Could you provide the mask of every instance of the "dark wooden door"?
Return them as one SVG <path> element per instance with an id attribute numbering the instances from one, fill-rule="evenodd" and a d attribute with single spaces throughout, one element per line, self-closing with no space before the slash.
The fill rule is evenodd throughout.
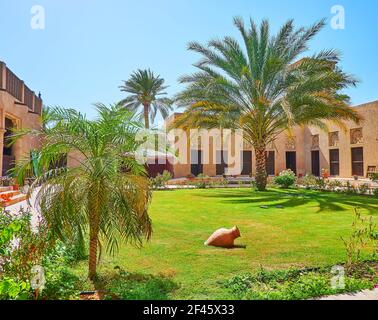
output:
<path id="1" fill-rule="evenodd" d="M 361 147 L 357 147 L 359 148 L 352 148 L 351 153 L 352 151 L 352 175 L 355 176 L 364 176 L 364 165 L 363 148 Z"/>
<path id="2" fill-rule="evenodd" d="M 339 176 L 339 150 L 337 149 L 333 149 L 329 151 L 330 157 L 330 175 L 333 176 Z"/>
<path id="3" fill-rule="evenodd" d="M 273 151 L 268 151 L 266 154 L 266 169 L 267 175 L 275 176 L 275 152 Z"/>
<path id="4" fill-rule="evenodd" d="M 244 175 L 251 175 L 252 173 L 252 151 L 242 151 L 242 155 L 243 159 L 242 164 L 242 170 L 241 174 Z"/>
<path id="5" fill-rule="evenodd" d="M 311 160 L 312 174 L 315 176 L 319 177 L 320 175 L 320 155 L 319 151 L 312 151 L 311 154 Z"/>
<path id="6" fill-rule="evenodd" d="M 216 175 L 224 175 L 227 167 L 227 153 L 222 151 L 218 150 L 216 154 L 217 161 L 216 166 Z"/>
<path id="7" fill-rule="evenodd" d="M 295 174 L 297 173 L 296 162 L 296 152 L 294 151 L 289 151 L 291 152 L 286 152 L 286 169 L 291 169 Z"/>
<path id="8" fill-rule="evenodd" d="M 198 175 L 203 173 L 202 155 L 202 151 L 200 150 L 191 150 L 191 174 L 195 175 L 193 176 L 198 176 Z"/>

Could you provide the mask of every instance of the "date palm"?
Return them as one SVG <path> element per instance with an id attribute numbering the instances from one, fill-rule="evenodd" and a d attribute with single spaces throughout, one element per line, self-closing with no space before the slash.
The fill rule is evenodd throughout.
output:
<path id="1" fill-rule="evenodd" d="M 101 253 L 102 243 L 106 243 L 106 249 L 111 253 L 116 253 L 120 241 L 129 242 L 140 247 L 144 238 L 149 238 L 151 234 L 151 223 L 147 210 L 150 199 L 149 183 L 143 165 L 138 164 L 131 155 L 139 148 L 135 136 L 142 127 L 132 119 L 133 115 L 119 105 L 108 107 L 99 103 L 96 107 L 99 115 L 96 120 L 89 120 L 79 112 L 70 109 L 54 108 L 50 110 L 54 125 L 43 132 L 43 144 L 38 153 L 38 167 L 41 174 L 30 187 L 29 194 L 39 186 L 36 199 L 39 205 L 41 214 L 49 226 L 54 237 L 67 241 L 78 235 L 80 239 L 88 239 L 89 248 L 88 275 L 93 280 L 96 276 L 97 260 Z M 65 154 L 74 157 L 79 162 L 79 166 L 63 168 L 50 168 Z M 30 161 L 26 159 L 18 164 L 14 172 L 21 181 L 31 170 Z M 25 134 L 40 136 L 41 132 L 31 131 Z"/>
<path id="2" fill-rule="evenodd" d="M 139 115 L 144 119 L 146 129 L 150 129 L 150 123 L 153 123 L 158 111 L 164 119 L 167 117 L 172 109 L 171 104 L 172 104 L 171 100 L 165 97 L 166 93 L 164 90 L 168 87 L 164 85 L 164 79 L 160 78 L 160 76 L 155 76 L 153 72 L 149 70 L 138 70 L 133 73 L 128 81 L 124 81 L 124 85 L 120 86 L 121 91 L 126 92 L 130 95 L 121 102 L 125 107 L 133 112 L 137 112 L 142 106 L 142 110 Z"/>
<path id="3" fill-rule="evenodd" d="M 256 161 L 256 182 L 258 190 L 265 190 L 267 181 L 266 166 L 266 146 L 275 141 L 278 135 L 296 125 L 311 125 L 326 128 L 327 120 L 342 125 L 343 120 L 359 121 L 357 113 L 349 105 L 349 97 L 340 91 L 347 87 L 356 85 L 356 80 L 338 67 L 339 56 L 336 50 L 325 50 L 310 56 L 303 56 L 307 50 L 309 41 L 326 25 L 324 19 L 308 28 L 296 29 L 292 20 L 286 22 L 275 36 L 271 35 L 268 21 L 263 21 L 259 29 L 251 19 L 249 28 L 246 28 L 241 18 L 235 18 L 234 23 L 240 33 L 242 39 L 241 43 L 230 37 L 219 40 L 211 40 L 205 46 L 196 42 L 189 43 L 189 49 L 201 55 L 202 59 L 195 65 L 198 71 L 190 75 L 184 76 L 179 80 L 187 86 L 176 98 L 178 105 L 187 109 L 177 122 L 175 126 L 198 127 L 210 128 L 214 127 L 242 129 L 244 138 L 254 146 Z"/>

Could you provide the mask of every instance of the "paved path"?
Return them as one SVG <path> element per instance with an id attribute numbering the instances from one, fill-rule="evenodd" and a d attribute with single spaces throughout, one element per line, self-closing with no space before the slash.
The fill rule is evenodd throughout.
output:
<path id="1" fill-rule="evenodd" d="M 30 201 L 25 200 L 10 206 L 6 207 L 5 209 L 13 214 L 17 214 L 20 210 L 22 208 L 25 210 L 30 210 L 32 214 L 32 217 L 31 222 L 33 227 L 37 225 L 38 221 L 39 214 L 37 209 L 35 205 L 36 201 L 36 197 L 37 191 L 38 190 L 34 191 L 29 200 Z"/>
<path id="2" fill-rule="evenodd" d="M 361 292 L 352 294 L 348 294 L 336 295 L 320 298 L 319 300 L 378 300 L 378 287 L 377 289 L 371 290 L 365 290 Z"/>

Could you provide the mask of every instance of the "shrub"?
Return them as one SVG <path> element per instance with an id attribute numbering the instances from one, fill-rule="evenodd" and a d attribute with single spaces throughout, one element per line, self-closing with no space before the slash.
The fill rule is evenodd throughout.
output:
<path id="1" fill-rule="evenodd" d="M 63 299 L 70 298 L 78 292 L 76 285 L 79 279 L 69 272 L 68 265 L 83 257 L 82 256 L 80 241 L 74 236 L 68 245 L 63 245 L 60 241 L 54 242 L 51 238 L 47 227 L 44 221 L 39 221 L 38 225 L 34 229 L 31 224 L 31 214 L 22 210 L 16 215 L 12 215 L 6 212 L 0 211 L 0 299 L 30 299 L 34 298 L 53 299 Z M 39 290 L 33 290 L 32 282 L 36 280 L 45 280 Z M 35 272 L 35 267 L 43 271 L 43 274 Z"/>
<path id="2" fill-rule="evenodd" d="M 344 192 L 349 195 L 354 195 L 358 194 L 358 189 L 352 185 L 348 180 L 344 187 Z"/>
<path id="3" fill-rule="evenodd" d="M 311 189 L 316 187 L 317 183 L 317 179 L 314 175 L 310 174 L 306 174 L 305 176 L 299 179 L 297 184 L 306 188 L 307 189 Z"/>
<path id="4" fill-rule="evenodd" d="M 331 267 L 328 268 L 310 269 L 296 269 L 269 271 L 262 269 L 256 273 L 250 273 L 237 275 L 226 281 L 222 282 L 223 286 L 233 294 L 238 299 L 263 300 L 297 300 L 306 299 L 345 292 L 353 292 L 374 287 L 373 282 L 368 279 L 345 276 L 345 288 L 334 288 L 331 284 L 331 279 L 333 276 Z"/>
<path id="5" fill-rule="evenodd" d="M 362 217 L 360 212 L 355 208 L 355 219 L 352 224 L 352 233 L 349 238 L 342 238 L 345 246 L 347 257 L 347 261 L 346 265 L 349 270 L 362 262 L 361 255 L 363 250 L 369 247 L 373 250 L 372 254 L 374 254 L 377 248 L 375 236 L 373 236 L 377 233 L 376 226 L 373 221 L 372 216 L 368 218 Z"/>
<path id="6" fill-rule="evenodd" d="M 3 176 L 5 177 L 1 177 L 0 180 L 0 184 L 3 186 L 11 186 L 14 181 L 14 179 L 12 177 L 8 176 Z"/>
<path id="7" fill-rule="evenodd" d="M 171 292 L 178 288 L 177 284 L 170 278 L 165 276 L 158 276 L 135 274 L 130 274 L 120 269 L 120 274 L 109 282 L 107 290 L 110 293 L 104 298 L 108 299 L 137 300 L 167 300 Z"/>
<path id="8" fill-rule="evenodd" d="M 375 188 L 373 191 L 373 195 L 378 198 L 378 188 Z"/>
<path id="9" fill-rule="evenodd" d="M 195 180 L 192 183 L 196 188 L 201 189 L 205 189 L 211 186 L 210 178 L 207 176 L 203 174 L 199 174 Z"/>
<path id="10" fill-rule="evenodd" d="M 294 185 L 296 177 L 295 178 L 295 173 L 289 169 L 283 171 L 275 178 L 274 182 L 283 188 L 288 188 L 293 185 Z"/>
<path id="11" fill-rule="evenodd" d="M 369 193 L 370 189 L 370 185 L 365 183 L 363 184 L 361 184 L 358 189 L 359 193 L 363 195 L 365 195 Z"/>
<path id="12" fill-rule="evenodd" d="M 30 286 L 30 280 L 32 276 L 32 267 L 41 263 L 42 258 L 44 251 L 49 244 L 45 230 L 45 226 L 42 222 L 39 224 L 37 232 L 33 232 L 31 224 L 31 214 L 21 209 L 17 216 L 1 210 L 0 215 L 0 299 L 25 299 L 32 296 L 32 292 Z"/>
<path id="13" fill-rule="evenodd" d="M 46 251 L 53 246 L 53 242 L 48 231 L 47 225 L 44 221 L 40 221 L 34 230 L 31 223 L 31 213 L 22 209 L 21 209 L 17 216 L 10 219 L 15 219 L 20 225 L 20 230 L 15 236 L 15 240 L 4 256 L 4 262 L 2 267 L 6 275 L 14 279 L 17 279 L 25 281 L 29 281 L 32 276 L 32 267 L 42 264 L 43 256 Z"/>
<path id="14" fill-rule="evenodd" d="M 374 181 L 378 182 L 378 173 L 371 173 L 370 175 L 369 173 L 369 178 L 373 181 Z"/>
<path id="15" fill-rule="evenodd" d="M 327 189 L 328 184 L 328 180 L 325 179 L 321 177 L 317 177 L 316 180 L 316 189 L 323 191 Z"/>
<path id="16" fill-rule="evenodd" d="M 162 174 L 159 173 L 155 178 L 151 178 L 150 180 L 151 182 L 152 188 L 157 189 L 161 188 L 165 188 L 168 181 L 172 179 L 172 176 L 170 172 L 166 170 L 164 170 Z"/>
<path id="17" fill-rule="evenodd" d="M 64 245 L 62 242 L 58 241 L 55 246 L 46 253 L 43 259 L 42 265 L 44 269 L 46 283 L 41 296 L 44 299 L 51 299 L 55 300 L 60 299 L 69 299 L 77 297 L 80 291 L 80 282 L 78 277 L 70 272 L 68 265 L 78 260 L 75 251 L 75 244 Z"/>
<path id="18" fill-rule="evenodd" d="M 332 180 L 328 182 L 328 188 L 330 191 L 334 191 L 339 192 L 342 190 L 342 182 L 338 180 Z"/>

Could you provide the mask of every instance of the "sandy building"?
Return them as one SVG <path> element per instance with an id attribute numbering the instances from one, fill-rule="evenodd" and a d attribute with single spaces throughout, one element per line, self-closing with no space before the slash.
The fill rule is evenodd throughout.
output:
<path id="1" fill-rule="evenodd" d="M 12 128 L 29 128 L 38 129 L 41 125 L 42 100 L 21 80 L 4 64 L 6 63 L 0 61 L 0 151 L 0 170 L 2 176 L 6 175 L 8 170 L 13 167 L 15 162 L 23 157 L 28 156 L 31 150 L 38 147 L 39 141 L 29 137 L 24 137 L 12 146 L 7 145 L 7 136 L 10 136 Z"/>
<path id="2" fill-rule="evenodd" d="M 282 133 L 274 143 L 267 147 L 267 171 L 269 175 L 278 175 L 283 169 L 291 168 L 299 177 L 309 173 L 319 176 L 323 170 L 327 170 L 332 177 L 349 178 L 356 176 L 367 177 L 370 172 L 378 172 L 378 101 L 355 106 L 363 119 L 360 123 L 346 122 L 344 128 L 329 124 L 329 132 L 315 128 L 306 126 L 294 128 L 290 138 L 286 133 Z M 175 178 L 185 177 L 192 174 L 196 176 L 201 173 L 210 176 L 225 175 L 228 165 L 219 146 L 214 146 L 214 141 L 210 140 L 205 141 L 211 145 L 205 149 L 203 145 L 193 146 L 190 136 L 186 139 L 175 138 L 176 150 L 185 150 L 186 163 L 177 163 L 170 167 Z M 240 159 L 242 168 L 241 175 L 252 175 L 256 173 L 254 152 L 253 148 L 244 142 L 240 151 L 243 155 Z M 167 128 L 180 114 L 176 113 L 166 120 Z M 235 151 L 235 147 L 231 146 L 231 153 Z M 210 155 L 205 154 L 209 149 Z M 210 160 L 205 162 L 205 158 Z"/>

